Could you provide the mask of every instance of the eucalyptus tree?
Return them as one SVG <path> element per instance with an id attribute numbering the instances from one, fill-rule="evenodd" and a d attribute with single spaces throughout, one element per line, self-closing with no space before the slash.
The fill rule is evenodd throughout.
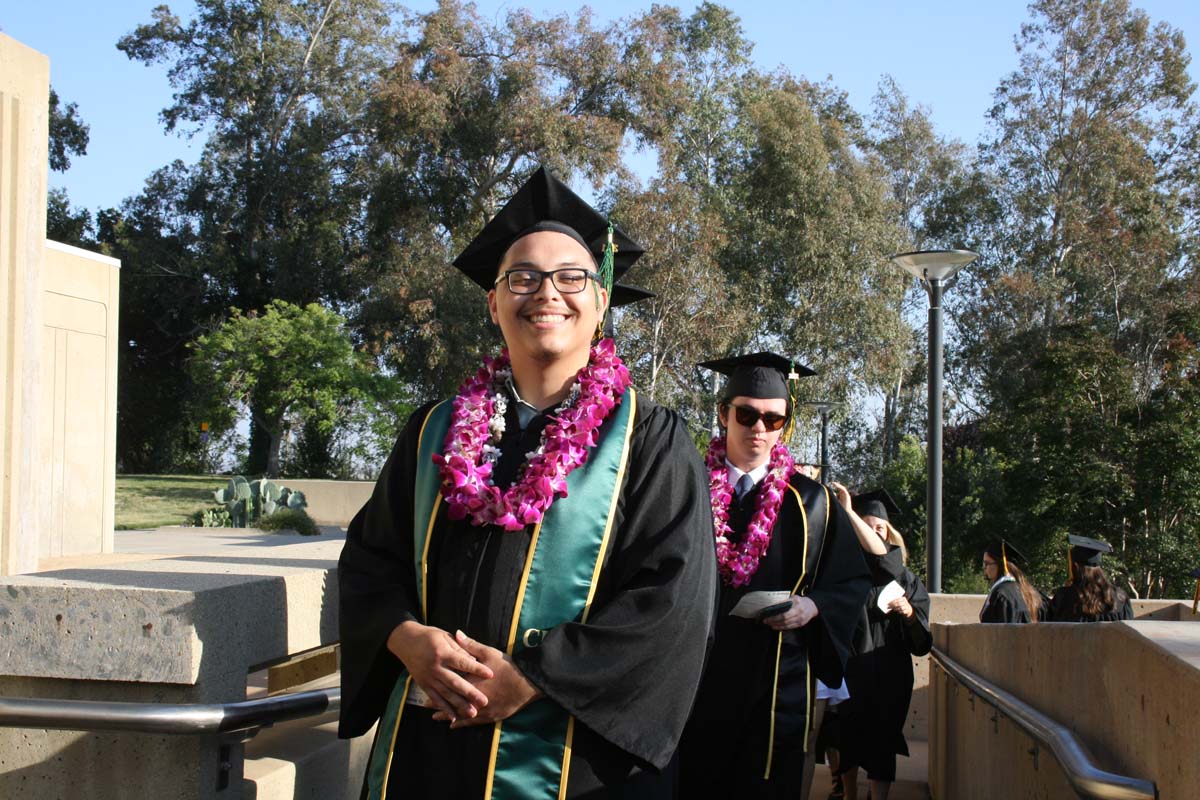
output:
<path id="1" fill-rule="evenodd" d="M 160 116 L 167 130 L 205 138 L 199 162 L 177 171 L 181 221 L 191 240 L 179 270 L 204 284 L 207 294 L 224 299 L 213 307 L 259 308 L 276 297 L 303 304 L 317 300 L 337 305 L 354 298 L 353 271 L 347 267 L 361 256 L 361 208 L 367 171 L 365 113 L 377 72 L 382 68 L 391 26 L 390 7 L 382 0 L 198 0 L 193 18 L 182 20 L 163 5 L 152 10 L 151 20 L 121 39 L 117 46 L 132 59 L 148 64 L 166 63 L 175 95 Z M 252 423 L 250 469 L 262 470 L 271 437 Z M 185 337 L 169 349 L 178 359 Z M 162 409 L 162 423 L 171 425 L 170 409 Z M 211 317 L 195 320 L 202 326 L 217 322 Z"/>

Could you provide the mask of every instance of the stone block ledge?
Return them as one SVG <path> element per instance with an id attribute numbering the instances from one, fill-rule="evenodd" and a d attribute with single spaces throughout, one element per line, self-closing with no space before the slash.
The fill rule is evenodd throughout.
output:
<path id="1" fill-rule="evenodd" d="M 313 542 L 271 548 L 269 555 L 233 554 L 179 556 L 90 568 L 82 567 L 0 578 L 0 676 L 194 685 L 207 683 L 214 702 L 241 699 L 250 669 L 337 640 L 336 563 L 341 541 Z"/>

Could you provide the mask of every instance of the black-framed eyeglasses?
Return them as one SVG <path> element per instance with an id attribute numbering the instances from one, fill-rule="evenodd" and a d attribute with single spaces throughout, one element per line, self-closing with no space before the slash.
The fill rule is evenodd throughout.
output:
<path id="1" fill-rule="evenodd" d="M 550 276 L 553 286 L 562 294 L 580 293 L 587 287 L 589 279 L 599 280 L 599 276 L 593 271 L 575 266 L 546 271 L 531 269 L 518 269 L 508 270 L 498 277 L 494 285 L 498 285 L 505 280 L 510 293 L 523 295 L 534 294 L 539 291 L 545 278 Z"/>
<path id="2" fill-rule="evenodd" d="M 761 419 L 767 431 L 776 431 L 781 429 L 787 421 L 787 416 L 771 412 L 763 413 L 753 408 L 739 405 L 723 404 L 727 410 L 732 409 L 737 422 L 744 427 L 751 428 Z"/>
<path id="3" fill-rule="evenodd" d="M 998 562 L 994 561 L 985 560 L 982 561 L 984 569 L 991 566 L 997 566 Z"/>

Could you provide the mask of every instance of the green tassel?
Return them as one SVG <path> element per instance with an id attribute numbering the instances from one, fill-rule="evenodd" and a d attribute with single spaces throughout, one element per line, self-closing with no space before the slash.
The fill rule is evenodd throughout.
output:
<path id="1" fill-rule="evenodd" d="M 614 279 L 615 257 L 616 247 L 613 240 L 613 226 L 611 221 L 608 226 L 606 243 L 603 251 L 603 255 L 597 272 L 598 278 L 596 282 L 596 303 L 599 314 L 595 336 L 597 340 L 603 337 L 605 317 L 611 312 L 612 289 Z M 610 307 L 604 309 L 600 308 L 599 286 L 602 285 L 609 300 Z"/>
<path id="2" fill-rule="evenodd" d="M 607 294 L 611 295 L 614 277 L 614 263 L 616 248 L 613 240 L 614 228 L 610 221 L 607 231 L 607 238 L 598 272 L 601 282 L 605 289 Z"/>

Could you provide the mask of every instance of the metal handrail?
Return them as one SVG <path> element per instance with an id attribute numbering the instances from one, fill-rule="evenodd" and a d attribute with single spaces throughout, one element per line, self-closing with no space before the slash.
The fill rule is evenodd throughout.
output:
<path id="1" fill-rule="evenodd" d="M 259 699 L 222 704 L 176 704 L 67 700 L 35 698 L 0 698 L 0 727 L 93 731 L 101 730 L 186 735 L 228 733 L 253 730 L 288 720 L 318 715 L 341 708 L 341 688 L 332 688 L 277 695 Z"/>
<path id="2" fill-rule="evenodd" d="M 950 676 L 1012 720 L 1030 736 L 1053 753 L 1079 797 L 1089 800 L 1157 800 L 1158 794 L 1155 782 L 1109 772 L 1096 766 L 1094 758 L 1083 743 L 1072 731 L 1016 697 L 966 669 L 935 647 L 931 652 L 931 659 Z"/>

